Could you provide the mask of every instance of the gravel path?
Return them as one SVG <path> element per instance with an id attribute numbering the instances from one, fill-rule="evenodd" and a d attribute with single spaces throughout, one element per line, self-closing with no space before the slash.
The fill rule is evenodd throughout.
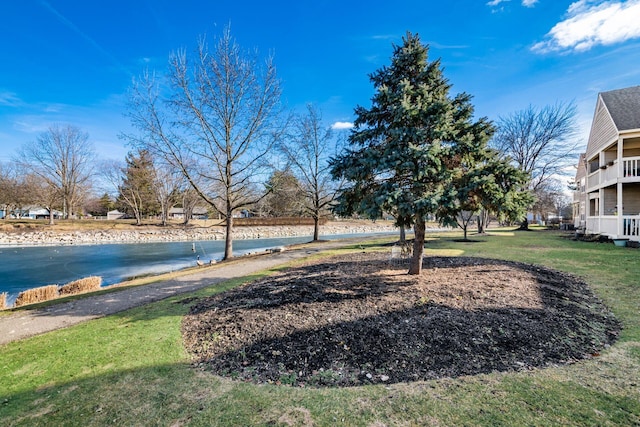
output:
<path id="1" fill-rule="evenodd" d="M 124 289 L 120 291 L 101 295 L 94 295 L 40 309 L 24 310 L 0 317 L 0 345 L 35 335 L 66 327 L 156 301 L 179 294 L 194 291 L 233 278 L 250 274 L 319 252 L 345 246 L 364 239 L 358 238 L 317 243 L 276 253 L 243 259 L 239 258 L 231 262 L 205 268 L 200 272 L 183 276 L 170 280 Z"/>

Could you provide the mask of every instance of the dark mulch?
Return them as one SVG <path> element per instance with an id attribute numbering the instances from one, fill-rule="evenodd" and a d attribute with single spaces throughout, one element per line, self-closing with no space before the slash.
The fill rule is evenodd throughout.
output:
<path id="1" fill-rule="evenodd" d="M 182 323 L 184 342 L 196 365 L 220 375 L 258 383 L 269 382 L 302 386 L 334 386 L 403 382 L 502 371 L 514 371 L 567 363 L 594 356 L 617 338 L 621 326 L 599 299 L 594 296 L 585 283 L 574 276 L 531 265 L 486 259 L 458 257 L 425 257 L 423 275 L 409 277 L 406 265 L 392 265 L 381 254 L 353 254 L 310 263 L 198 302 Z"/>

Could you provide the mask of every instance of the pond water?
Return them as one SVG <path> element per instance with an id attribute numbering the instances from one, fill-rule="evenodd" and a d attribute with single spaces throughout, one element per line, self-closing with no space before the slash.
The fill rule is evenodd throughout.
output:
<path id="1" fill-rule="evenodd" d="M 12 304 L 19 292 L 28 289 L 53 284 L 61 285 L 80 278 L 95 275 L 102 277 L 104 286 L 121 282 L 129 278 L 174 271 L 195 265 L 197 257 L 206 262 L 211 259 L 220 260 L 224 253 L 224 241 L 197 241 L 195 242 L 172 242 L 52 246 L 8 246 L 0 247 L 0 293 L 8 292 L 8 303 Z M 234 240 L 234 255 L 240 255 L 285 245 L 308 242 L 309 236 L 300 237 L 238 240 Z M 321 236 L 325 239 L 347 238 L 355 235 Z"/>

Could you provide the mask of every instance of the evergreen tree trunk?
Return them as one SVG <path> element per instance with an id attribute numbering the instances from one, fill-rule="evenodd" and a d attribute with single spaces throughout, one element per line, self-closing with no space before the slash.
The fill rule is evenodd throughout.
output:
<path id="1" fill-rule="evenodd" d="M 529 219 L 525 218 L 518 229 L 519 230 L 528 231 L 529 229 L 529 225 L 528 220 Z"/>
<path id="2" fill-rule="evenodd" d="M 424 249 L 425 233 L 426 226 L 423 218 L 418 217 L 414 226 L 414 230 L 415 236 L 413 246 L 413 256 L 411 261 L 409 270 L 408 274 L 413 275 L 417 275 L 421 274 L 422 268 L 422 262 Z"/>

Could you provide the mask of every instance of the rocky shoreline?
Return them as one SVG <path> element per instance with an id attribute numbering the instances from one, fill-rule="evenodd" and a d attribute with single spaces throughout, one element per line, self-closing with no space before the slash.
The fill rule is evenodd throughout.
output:
<path id="1" fill-rule="evenodd" d="M 93 230 L 61 232 L 63 231 L 38 230 L 19 232 L 0 232 L 0 246 L 39 246 L 93 244 L 128 243 L 215 240 L 225 240 L 225 229 L 221 227 L 194 227 L 192 228 L 146 228 L 138 230 Z M 238 227 L 234 229 L 234 238 L 239 240 L 250 239 L 306 236 L 313 236 L 313 226 L 256 226 L 254 227 Z M 346 224 L 330 224 L 322 226 L 320 230 L 321 237 L 330 235 L 380 233 L 398 231 L 397 227 L 388 224 Z"/>

